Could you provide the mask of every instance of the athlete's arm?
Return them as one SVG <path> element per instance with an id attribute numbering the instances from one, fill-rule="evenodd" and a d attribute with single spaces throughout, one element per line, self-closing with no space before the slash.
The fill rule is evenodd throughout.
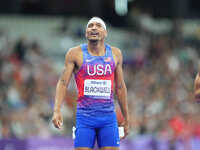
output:
<path id="1" fill-rule="evenodd" d="M 200 103 L 200 76 L 198 72 L 194 81 L 194 98 L 197 103 Z"/>
<path id="2" fill-rule="evenodd" d="M 123 75 L 123 71 L 122 66 L 123 60 L 122 55 L 119 49 L 116 49 L 115 52 L 116 57 L 117 61 L 115 72 L 115 87 L 116 93 L 118 100 L 119 105 L 124 118 L 124 129 L 125 135 L 121 138 L 125 138 L 128 134 L 129 126 L 129 116 L 128 109 L 127 94 L 127 90 L 124 79 Z"/>
<path id="3" fill-rule="evenodd" d="M 69 50 L 65 56 L 65 66 L 62 74 L 58 81 L 56 88 L 55 100 L 54 111 L 52 120 L 55 127 L 57 128 L 61 128 L 63 120 L 62 115 L 60 109 L 61 109 L 61 105 L 66 95 L 67 88 L 73 72 L 74 71 L 75 63 L 75 62 L 72 50 Z"/>

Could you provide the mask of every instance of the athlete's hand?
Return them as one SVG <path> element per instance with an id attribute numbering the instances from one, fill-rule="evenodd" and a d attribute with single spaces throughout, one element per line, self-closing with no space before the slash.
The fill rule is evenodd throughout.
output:
<path id="1" fill-rule="evenodd" d="M 123 139 L 128 135 L 129 131 L 129 121 L 124 121 L 122 124 L 122 125 L 124 128 L 124 136 L 119 139 L 122 140 Z"/>
<path id="2" fill-rule="evenodd" d="M 56 128 L 61 129 L 63 124 L 63 120 L 62 113 L 59 111 L 54 111 L 53 115 L 52 120 L 53 123 Z"/>

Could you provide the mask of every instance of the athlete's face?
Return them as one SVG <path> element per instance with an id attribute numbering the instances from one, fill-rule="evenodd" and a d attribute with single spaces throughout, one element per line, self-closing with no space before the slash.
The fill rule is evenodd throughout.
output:
<path id="1" fill-rule="evenodd" d="M 97 22 L 93 22 L 91 23 L 90 23 L 86 29 L 86 37 L 88 40 L 95 41 L 103 40 L 107 35 L 107 32 L 101 24 Z"/>

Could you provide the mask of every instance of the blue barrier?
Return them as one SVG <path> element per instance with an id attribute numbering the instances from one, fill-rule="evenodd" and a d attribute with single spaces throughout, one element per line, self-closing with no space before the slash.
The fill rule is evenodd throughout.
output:
<path id="1" fill-rule="evenodd" d="M 0 142 L 0 150 L 26 150 L 27 146 L 25 145 L 27 144 L 25 140 L 13 139 L 1 139 Z"/>
<path id="2" fill-rule="evenodd" d="M 194 137 L 187 140 L 181 140 L 171 141 L 171 142 L 165 139 L 156 138 L 151 136 L 138 136 L 132 139 L 128 139 L 121 141 L 120 146 L 120 150 L 171 150 L 173 146 L 173 150 L 183 150 L 187 148 L 187 149 L 192 150 L 200 150 L 200 138 L 196 138 Z M 34 137 L 35 138 L 24 139 L 26 140 L 14 139 L 1 139 L 0 142 L 0 150 L 73 150 L 73 140 L 69 137 L 53 137 L 46 139 L 45 139 Z"/>

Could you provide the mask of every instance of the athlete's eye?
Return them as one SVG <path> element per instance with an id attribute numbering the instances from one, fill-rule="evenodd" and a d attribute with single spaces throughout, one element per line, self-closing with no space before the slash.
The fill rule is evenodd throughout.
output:
<path id="1" fill-rule="evenodd" d="M 101 27 L 103 26 L 99 23 L 97 23 L 96 26 L 100 28 Z"/>
<path id="2" fill-rule="evenodd" d="M 88 28 L 92 28 L 93 27 L 93 23 L 92 23 L 88 25 Z"/>

